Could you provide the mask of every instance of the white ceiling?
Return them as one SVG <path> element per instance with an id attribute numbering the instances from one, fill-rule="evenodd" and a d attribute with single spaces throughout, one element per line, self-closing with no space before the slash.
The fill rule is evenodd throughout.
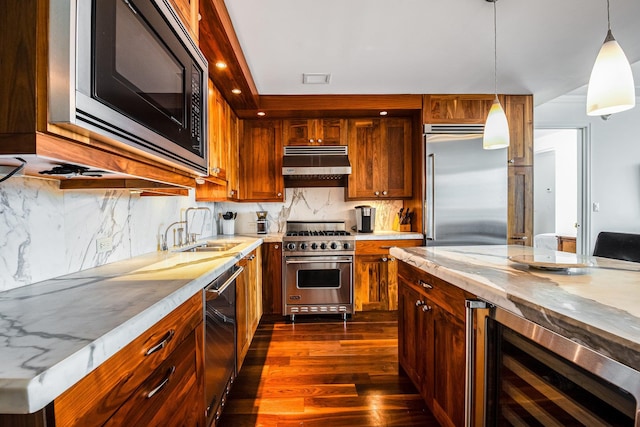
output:
<path id="1" fill-rule="evenodd" d="M 287 0 L 225 0 L 226 5 L 259 93 L 263 95 L 308 94 L 409 94 L 432 93 L 493 93 L 493 4 L 483 0 Z M 533 94 L 537 105 L 587 84 L 593 63 L 607 32 L 606 0 L 500 0 L 497 5 L 498 93 Z M 640 0 L 611 0 L 611 25 L 613 34 L 632 63 L 640 62 Z M 331 73 L 330 85 L 302 85 L 302 73 Z M 640 86 L 640 73 L 635 72 L 636 87 Z M 636 63 L 633 71 L 640 71 Z"/>

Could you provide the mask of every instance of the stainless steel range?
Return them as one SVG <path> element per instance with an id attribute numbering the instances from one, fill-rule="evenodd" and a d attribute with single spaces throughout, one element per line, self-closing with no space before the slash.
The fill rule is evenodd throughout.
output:
<path id="1" fill-rule="evenodd" d="M 321 314 L 342 314 L 344 321 L 353 311 L 353 264 L 355 249 L 355 237 L 346 230 L 344 221 L 287 221 L 287 231 L 283 239 L 283 302 L 284 314 L 290 316 L 294 322 L 296 315 Z"/>

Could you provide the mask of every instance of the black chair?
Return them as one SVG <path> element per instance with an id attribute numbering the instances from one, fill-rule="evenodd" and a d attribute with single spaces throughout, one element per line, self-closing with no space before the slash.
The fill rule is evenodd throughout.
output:
<path id="1" fill-rule="evenodd" d="M 640 262 L 640 234 L 635 234 L 611 232 L 600 232 L 597 237 L 593 254 L 595 256 L 635 262 Z"/>

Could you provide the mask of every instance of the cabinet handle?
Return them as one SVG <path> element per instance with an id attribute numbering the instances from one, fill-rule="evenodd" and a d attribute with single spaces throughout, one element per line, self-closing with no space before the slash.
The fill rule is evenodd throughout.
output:
<path id="1" fill-rule="evenodd" d="M 282 195 L 281 191 L 280 193 L 279 191 L 277 194 L 277 197 L 281 197 Z"/>
<path id="2" fill-rule="evenodd" d="M 318 143 L 322 143 L 323 141 L 320 137 L 317 141 Z"/>
<path id="3" fill-rule="evenodd" d="M 171 377 L 174 373 L 176 368 L 174 367 L 176 366 L 171 366 L 167 372 L 167 374 L 161 383 L 149 392 L 146 397 L 147 399 L 152 398 L 152 397 L 163 389 L 169 381 Z"/>
<path id="4" fill-rule="evenodd" d="M 379 196 L 380 193 L 377 191 L 375 191 L 374 194 L 375 196 Z"/>
<path id="5" fill-rule="evenodd" d="M 420 280 L 418 281 L 421 286 L 426 289 L 433 289 L 433 286 L 427 283 L 422 280 Z"/>
<path id="6" fill-rule="evenodd" d="M 390 259 L 389 257 L 389 262 L 392 262 L 396 260 L 395 258 L 391 257 Z"/>
<path id="7" fill-rule="evenodd" d="M 517 236 L 513 237 L 514 236 L 510 237 L 509 238 L 509 239 L 514 240 L 527 240 L 527 236 Z"/>
<path id="8" fill-rule="evenodd" d="M 424 304 L 421 308 L 423 312 L 427 312 L 431 310 L 432 308 L 431 306 Z"/>
<path id="9" fill-rule="evenodd" d="M 145 356 L 148 356 L 164 348 L 169 342 L 173 337 L 175 333 L 175 329 L 171 329 L 165 334 L 159 343 L 149 349 L 145 352 Z"/>
<path id="10" fill-rule="evenodd" d="M 250 255 L 248 259 L 249 261 L 253 261 L 256 257 L 255 255 Z"/>
<path id="11" fill-rule="evenodd" d="M 230 190 L 230 196 L 234 196 L 235 194 L 235 190 Z"/>
<path id="12" fill-rule="evenodd" d="M 515 163 L 515 159 L 511 158 L 513 159 L 509 159 L 508 162 L 508 163 L 512 164 Z"/>
<path id="13" fill-rule="evenodd" d="M 422 306 L 426 304 L 426 302 L 421 300 L 416 300 L 415 305 L 417 307 L 418 307 Z"/>
<path id="14" fill-rule="evenodd" d="M 388 260 L 388 258 L 386 257 L 382 257 L 381 260 L 383 262 L 387 262 Z"/>
<path id="15" fill-rule="evenodd" d="M 314 143 L 315 142 L 313 138 L 310 138 L 309 141 L 310 143 Z"/>
<path id="16" fill-rule="evenodd" d="M 279 249 L 279 245 L 275 244 L 277 245 L 274 245 L 274 249 Z"/>
<path id="17" fill-rule="evenodd" d="M 382 195 L 386 196 L 388 193 L 386 190 L 382 192 Z"/>

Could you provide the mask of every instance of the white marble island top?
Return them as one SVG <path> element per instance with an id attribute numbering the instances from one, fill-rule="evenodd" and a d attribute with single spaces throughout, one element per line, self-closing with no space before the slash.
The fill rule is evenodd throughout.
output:
<path id="1" fill-rule="evenodd" d="M 227 252 L 157 252 L 110 264 L 0 293 L 0 413 L 31 413 L 41 409 L 78 381 L 184 302 L 262 243 L 261 239 L 239 236 L 220 238 L 242 243 Z"/>
<path id="2" fill-rule="evenodd" d="M 466 290 L 480 298 L 517 314 L 640 371 L 640 264 L 597 257 L 586 257 L 593 266 L 554 271 L 534 268 L 511 261 L 509 257 L 535 256 L 550 257 L 567 254 L 549 250 L 518 246 L 461 246 L 457 247 L 428 247 L 392 248 L 390 252 L 393 256 Z"/>

